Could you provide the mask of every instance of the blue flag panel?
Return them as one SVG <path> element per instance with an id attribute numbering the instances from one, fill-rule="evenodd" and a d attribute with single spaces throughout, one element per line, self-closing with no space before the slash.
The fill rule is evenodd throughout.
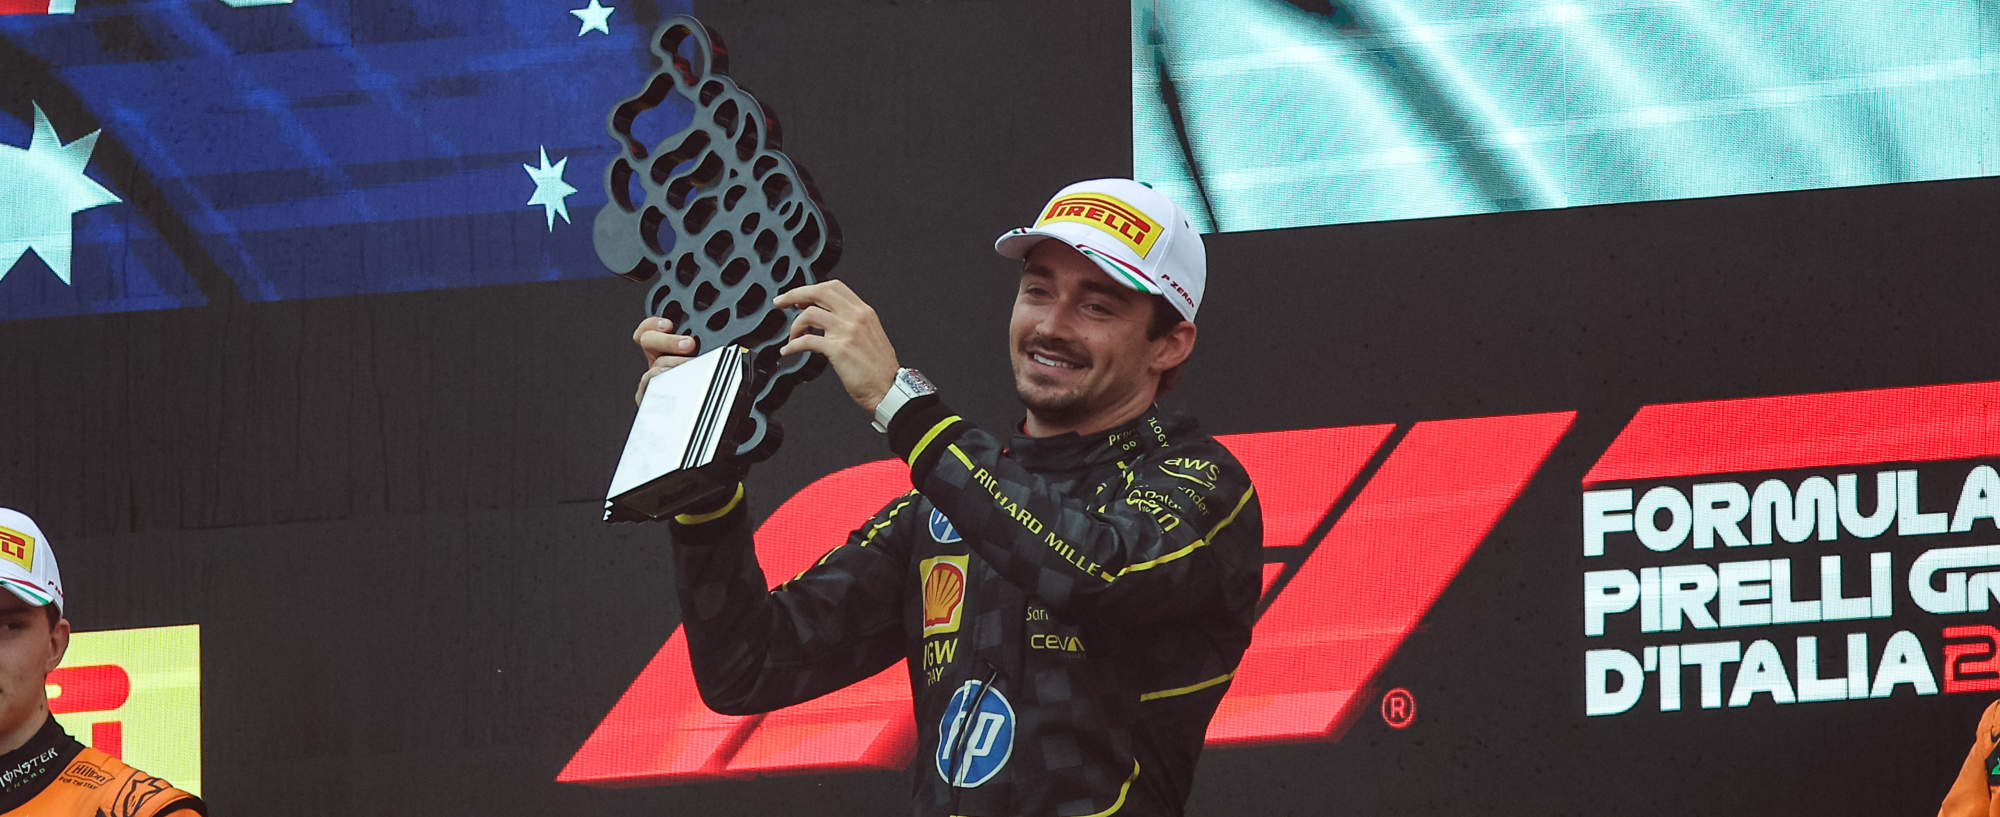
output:
<path id="1" fill-rule="evenodd" d="M 0 0 L 0 218 L 0 320 L 604 276 L 590 248 L 590 218 L 603 202 L 602 170 L 616 150 L 603 126 L 607 112 L 652 74 L 647 39 L 662 18 L 687 11 L 688 1 L 509 0 L 475 3 L 290 3 L 267 0 L 161 0 L 154 2 Z"/>

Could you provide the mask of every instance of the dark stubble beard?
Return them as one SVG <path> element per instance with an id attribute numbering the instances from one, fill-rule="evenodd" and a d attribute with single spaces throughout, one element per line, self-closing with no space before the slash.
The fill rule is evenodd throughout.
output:
<path id="1" fill-rule="evenodd" d="M 1086 402 L 1080 389 L 1054 394 L 1039 390 L 1031 393 L 1027 375 L 1017 375 L 1017 395 L 1025 407 L 1041 421 L 1048 424 L 1060 426 L 1072 425 L 1085 414 Z"/>
<path id="2" fill-rule="evenodd" d="M 1083 418 L 1089 408 L 1085 390 L 1079 385 L 1065 392 L 1052 393 L 1032 388 L 1033 375 L 1031 370 L 1015 372 L 1018 397 L 1026 408 L 1040 420 L 1048 424 L 1060 426 L 1072 425 Z M 1081 350 L 1067 347 L 1063 344 L 1032 340 L 1022 343 L 1022 367 L 1034 367 L 1031 355 L 1038 352 L 1064 359 L 1075 359 L 1083 357 Z"/>

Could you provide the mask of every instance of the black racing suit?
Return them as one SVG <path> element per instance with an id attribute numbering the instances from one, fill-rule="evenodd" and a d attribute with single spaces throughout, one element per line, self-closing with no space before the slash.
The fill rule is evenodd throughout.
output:
<path id="1" fill-rule="evenodd" d="M 741 495 L 713 513 L 679 516 L 673 525 L 679 592 L 695 677 L 704 700 L 719 713 L 766 712 L 833 691 L 908 658 L 918 737 L 913 810 L 916 815 L 1178 815 L 1183 811 L 1205 731 L 1249 641 L 1260 587 L 1262 526 L 1258 500 L 1239 462 L 1190 421 L 1147 415 L 1106 433 L 1001 441 L 954 415 L 933 396 L 908 403 L 888 429 L 892 447 L 910 466 L 914 490 L 890 503 L 803 574 L 770 591 L 751 550 L 752 525 Z"/>

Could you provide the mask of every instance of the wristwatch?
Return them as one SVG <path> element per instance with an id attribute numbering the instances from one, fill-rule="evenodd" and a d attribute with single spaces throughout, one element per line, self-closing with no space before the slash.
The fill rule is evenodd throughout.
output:
<path id="1" fill-rule="evenodd" d="M 898 369 L 890 387 L 876 407 L 872 424 L 876 431 L 886 433 L 889 423 L 900 409 L 912 399 L 937 393 L 937 389 L 917 370 L 905 367 Z"/>

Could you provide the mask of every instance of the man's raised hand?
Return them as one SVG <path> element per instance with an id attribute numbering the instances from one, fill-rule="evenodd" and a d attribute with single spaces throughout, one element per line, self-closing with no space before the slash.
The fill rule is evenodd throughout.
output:
<path id="1" fill-rule="evenodd" d="M 642 320 L 634 331 L 633 341 L 646 357 L 648 368 L 640 380 L 635 395 L 635 403 L 642 402 L 648 382 L 655 376 L 692 358 L 698 352 L 696 339 L 684 335 L 672 334 L 673 326 L 672 322 L 664 318 L 649 317 Z"/>
<path id="2" fill-rule="evenodd" d="M 779 351 L 786 355 L 803 351 L 824 355 L 839 377 L 851 399 L 865 411 L 873 412 L 892 384 L 899 365 L 896 353 L 872 308 L 840 280 L 830 280 L 782 292 L 772 302 L 780 308 L 798 308 L 802 310 L 791 326 L 789 341 Z"/>

